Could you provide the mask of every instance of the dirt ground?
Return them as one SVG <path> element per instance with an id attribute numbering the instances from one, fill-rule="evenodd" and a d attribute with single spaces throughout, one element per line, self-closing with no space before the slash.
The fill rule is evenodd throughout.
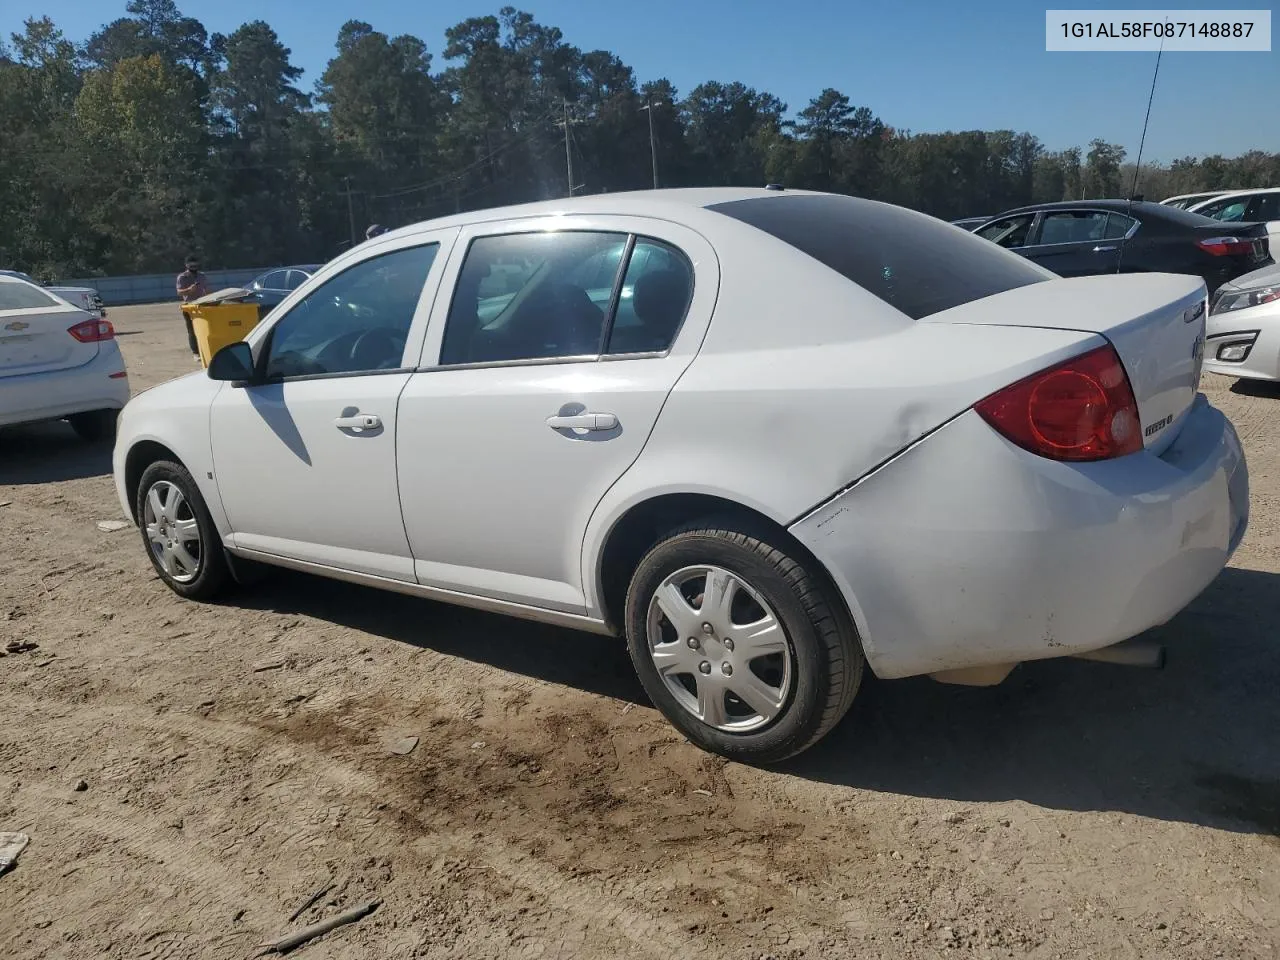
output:
<path id="1" fill-rule="evenodd" d="M 1253 486 L 1251 531 L 1229 570 L 1159 635 L 1170 651 L 1164 672 L 1066 660 L 1021 666 L 1000 688 L 966 690 L 922 680 L 867 683 L 845 722 L 815 750 L 772 772 L 723 763 L 686 744 L 647 702 L 619 643 L 284 572 L 213 607 L 179 601 L 153 575 L 136 531 L 102 532 L 96 522 L 119 517 L 107 447 L 83 445 L 63 423 L 0 431 L 0 649 L 12 638 L 39 646 L 0 659 L 0 828 L 31 834 L 18 867 L 0 877 L 0 957 L 13 958 L 243 958 L 274 937 L 373 898 L 382 902 L 373 915 L 298 950 L 304 958 L 908 958 L 946 956 L 1061 958 L 1280 957 L 1280 391 L 1247 391 L 1214 377 L 1204 386 L 1245 437 Z M 193 369 L 175 306 L 112 309 L 136 391 Z M 313 891 L 332 887 L 293 925 L 287 918 Z M 420 742 L 407 756 L 389 746 L 410 735 Z"/>

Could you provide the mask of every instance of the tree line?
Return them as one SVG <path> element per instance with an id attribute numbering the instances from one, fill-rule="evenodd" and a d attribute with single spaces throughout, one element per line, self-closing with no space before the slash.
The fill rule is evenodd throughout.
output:
<path id="1" fill-rule="evenodd" d="M 183 15 L 172 0 L 129 0 L 125 13 L 77 47 L 48 17 L 32 18 L 0 48 L 0 264 L 47 278 L 170 271 L 191 251 L 210 268 L 327 261 L 374 222 L 394 226 L 479 207 L 652 186 L 650 130 L 661 186 L 782 184 L 880 198 L 949 219 L 990 214 L 1029 202 L 1128 195 L 1134 174 L 1123 147 L 1095 139 L 1086 149 L 1048 150 L 1033 133 L 1004 130 L 920 134 L 892 126 L 836 89 L 823 90 L 793 116 L 777 97 L 737 82 L 705 81 L 683 96 L 665 79 L 642 81 L 612 51 L 579 49 L 558 30 L 511 6 L 448 28 L 438 67 L 423 39 L 388 35 L 357 19 L 340 27 L 333 56 L 311 92 L 302 89 L 288 48 L 269 24 L 257 19 L 224 36 Z M 1150 199 L 1207 189 L 1280 185 L 1280 155 L 1254 151 L 1233 159 L 1216 155 L 1142 167 L 1138 191 Z"/>

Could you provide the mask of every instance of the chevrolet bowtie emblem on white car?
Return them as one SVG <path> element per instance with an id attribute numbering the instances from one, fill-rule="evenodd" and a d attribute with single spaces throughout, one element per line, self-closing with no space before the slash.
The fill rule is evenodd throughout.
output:
<path id="1" fill-rule="evenodd" d="M 7 324 L 6 324 L 4 329 L 11 331 L 18 332 L 28 328 L 29 324 L 22 321 L 13 321 Z"/>

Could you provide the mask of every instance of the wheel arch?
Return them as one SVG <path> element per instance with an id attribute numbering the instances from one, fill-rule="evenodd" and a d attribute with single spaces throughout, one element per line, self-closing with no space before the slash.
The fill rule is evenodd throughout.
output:
<path id="1" fill-rule="evenodd" d="M 144 439 L 136 442 L 130 447 L 126 455 L 124 467 L 124 485 L 130 517 L 137 523 L 137 495 L 142 476 L 151 464 L 164 460 L 169 460 L 186 466 L 178 454 L 160 442 L 148 439 Z"/>
<path id="2" fill-rule="evenodd" d="M 758 531 L 786 549 L 821 581 L 829 594 L 829 601 L 842 615 L 861 643 L 861 626 L 840 589 L 822 562 L 780 523 L 760 510 L 725 496 L 702 492 L 667 492 L 642 499 L 623 510 L 608 529 L 591 567 L 601 617 L 615 633 L 622 634 L 627 590 L 636 567 L 646 552 L 667 532 L 690 523 L 726 518 Z"/>

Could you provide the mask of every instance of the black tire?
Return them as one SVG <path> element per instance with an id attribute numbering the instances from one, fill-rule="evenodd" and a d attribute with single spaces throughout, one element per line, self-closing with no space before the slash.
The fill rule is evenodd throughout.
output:
<path id="1" fill-rule="evenodd" d="M 90 442 L 99 442 L 114 439 L 119 411 L 112 409 L 86 412 L 69 416 L 68 421 L 73 430 L 84 440 Z"/>
<path id="2" fill-rule="evenodd" d="M 803 752 L 828 733 L 847 712 L 861 683 L 865 662 L 855 628 L 830 586 L 795 557 L 801 553 L 784 535 L 735 518 L 720 518 L 678 528 L 665 535 L 644 555 L 632 578 L 626 600 L 626 635 L 632 662 L 648 695 L 665 716 L 696 745 L 731 759 L 752 764 L 773 764 Z M 651 653 L 648 633 L 650 600 L 665 580 L 686 567 L 716 566 L 729 572 L 767 603 L 785 632 L 791 667 L 790 689 L 778 714 L 769 723 L 744 732 L 728 732 L 705 723 L 681 703 L 660 675 Z"/>
<path id="3" fill-rule="evenodd" d="M 168 461 L 156 461 L 144 471 L 135 496 L 135 512 L 144 547 L 155 570 L 170 589 L 183 598 L 199 601 L 213 600 L 230 582 L 230 573 L 219 535 L 198 487 L 188 471 L 179 463 Z M 158 484 L 170 484 L 180 492 L 198 529 L 200 548 L 194 577 L 188 580 L 177 579 L 166 570 L 154 550 L 147 530 L 146 513 L 148 494 Z"/>

